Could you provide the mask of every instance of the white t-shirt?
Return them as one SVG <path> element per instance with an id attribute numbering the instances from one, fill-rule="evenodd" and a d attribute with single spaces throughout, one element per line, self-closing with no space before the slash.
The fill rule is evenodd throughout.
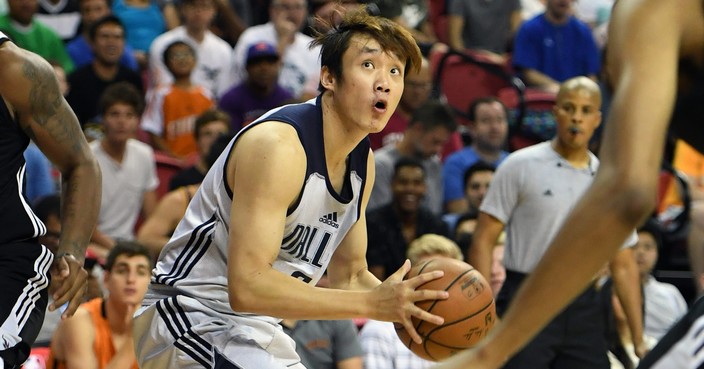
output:
<path id="1" fill-rule="evenodd" d="M 144 193 L 155 190 L 159 183 L 156 171 L 156 164 L 152 148 L 146 144 L 133 139 L 129 139 L 122 163 L 115 162 L 103 149 L 99 141 L 92 141 L 90 146 L 99 164 L 102 174 L 102 191 L 100 212 L 98 222 L 98 229 L 112 238 L 134 239 L 134 228 L 142 207 Z"/>
<path id="2" fill-rule="evenodd" d="M 299 98 L 304 92 L 316 95 L 320 76 L 320 47 L 309 48 L 310 42 L 314 39 L 299 32 L 295 36 L 294 42 L 287 47 L 283 56 L 281 68 L 278 81 L 279 85 L 291 92 L 294 97 Z M 241 35 L 233 51 L 232 64 L 232 71 L 233 85 L 241 82 L 247 77 L 246 64 L 246 56 L 248 47 L 258 42 L 266 42 L 274 45 L 278 44 L 276 31 L 272 22 L 252 27 L 245 30 Z"/>
<path id="3" fill-rule="evenodd" d="M 197 64 L 191 75 L 191 81 L 195 84 L 202 86 L 209 90 L 213 96 L 220 97 L 231 85 L 230 69 L 231 67 L 232 49 L 229 44 L 211 32 L 206 31 L 203 41 L 199 43 L 188 35 L 184 27 L 180 26 L 157 37 L 151 45 L 149 52 L 149 59 L 150 87 L 165 85 L 173 83 L 173 76 L 166 67 L 163 60 L 163 51 L 172 43 L 179 40 L 189 43 L 196 50 Z"/>

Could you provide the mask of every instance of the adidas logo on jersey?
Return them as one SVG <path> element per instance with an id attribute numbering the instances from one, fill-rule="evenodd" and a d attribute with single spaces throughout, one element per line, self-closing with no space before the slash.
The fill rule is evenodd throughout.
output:
<path id="1" fill-rule="evenodd" d="M 331 226 L 335 228 L 339 228 L 339 224 L 337 222 L 337 212 L 333 212 L 319 218 L 319 221 L 323 223 Z"/>

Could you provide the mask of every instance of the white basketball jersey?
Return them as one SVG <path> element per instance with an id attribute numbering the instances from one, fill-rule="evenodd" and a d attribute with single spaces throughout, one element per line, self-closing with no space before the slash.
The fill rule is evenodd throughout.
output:
<path id="1" fill-rule="evenodd" d="M 231 203 L 247 193 L 232 193 L 225 179 L 227 160 L 234 144 L 243 132 L 263 121 L 279 121 L 290 124 L 296 129 L 307 156 L 307 173 L 298 203 L 290 208 L 287 216 L 284 234 L 278 256 L 273 265 L 275 269 L 311 284 L 316 284 L 325 270 L 333 253 L 354 223 L 359 219 L 362 194 L 365 183 L 369 145 L 366 139 L 350 153 L 345 183 L 340 194 L 336 193 L 329 181 L 324 154 L 321 107 L 319 98 L 302 104 L 290 105 L 272 110 L 244 129 L 233 139 L 209 171 L 170 240 L 162 251 L 153 273 L 152 282 L 146 299 L 151 300 L 181 294 L 197 298 L 205 305 L 221 313 L 244 315 L 251 315 L 232 311 L 229 304 L 227 281 L 228 238 Z M 259 317 L 268 321 L 279 321 L 269 317 Z"/>

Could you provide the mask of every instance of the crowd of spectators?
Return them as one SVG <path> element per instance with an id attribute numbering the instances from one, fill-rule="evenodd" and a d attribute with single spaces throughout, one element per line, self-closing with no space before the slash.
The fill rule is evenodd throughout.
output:
<path id="1" fill-rule="evenodd" d="M 605 86 L 601 52 L 608 43 L 607 27 L 613 0 L 512 0 L 508 1 L 453 0 L 0 0 L 0 30 L 17 44 L 49 60 L 99 162 L 103 176 L 100 216 L 88 251 L 96 299 L 74 318 L 87 327 L 101 319 L 117 332 L 111 353 L 125 369 L 135 362 L 125 341 L 125 302 L 101 297 L 103 292 L 129 283 L 142 296 L 143 269 L 150 265 L 174 229 L 209 167 L 228 142 L 215 143 L 221 135 L 230 138 L 269 109 L 317 97 L 319 90 L 319 48 L 310 48 L 311 35 L 328 30 L 345 10 L 373 2 L 379 15 L 395 20 L 411 31 L 425 56 L 420 71 L 404 74 L 405 88 L 398 107 L 385 129 L 369 136 L 376 162 L 376 178 L 368 209 L 368 262 L 370 270 L 383 279 L 400 267 L 416 241 L 431 233 L 444 238 L 424 242 L 454 243 L 460 258 L 467 261 L 481 206 L 496 170 L 510 153 L 508 144 L 514 112 L 497 96 L 484 96 L 468 104 L 461 113 L 468 121 L 462 122 L 442 98 L 443 91 L 433 91 L 433 54 L 451 49 L 466 53 L 509 71 L 529 87 L 555 97 L 563 81 L 582 75 Z M 401 358 L 388 362 L 406 363 L 408 353 L 396 342 L 386 342 L 393 350 L 379 353 L 378 340 L 390 338 L 388 326 L 371 321 L 359 337 L 350 334 L 350 321 L 319 325 L 308 321 L 287 321 L 287 333 L 296 334 L 309 367 L 346 369 L 383 367 L 373 364 L 392 352 Z M 658 229 L 644 228 L 634 255 L 641 270 L 646 335 L 657 340 L 686 308 L 686 303 L 675 287 L 656 281 L 653 274 L 658 249 L 663 247 Z M 31 145 L 26 151 L 27 169 L 26 195 L 50 231 L 46 237 L 58 237 L 56 200 L 60 179 L 41 152 Z M 55 319 L 47 324 L 37 344 L 53 346 L 56 367 L 71 368 L 76 343 L 65 342 L 73 324 L 64 324 L 51 336 L 58 323 Z M 697 187 L 690 243 L 698 243 L 704 230 L 696 154 L 680 154 L 681 164 Z M 491 275 L 486 275 L 498 292 L 506 275 L 502 265 L 504 244 L 512 239 L 504 233 L 493 243 Z M 159 169 L 164 157 L 183 170 L 164 177 Z M 95 359 L 107 365 L 113 357 L 101 351 Z M 156 192 L 161 181 L 170 181 L 167 195 Z M 350 345 L 331 346 L 336 339 L 344 339 Z M 122 267 L 113 263 L 124 259 L 130 261 Z M 412 367 L 428 367 L 421 361 Z"/>

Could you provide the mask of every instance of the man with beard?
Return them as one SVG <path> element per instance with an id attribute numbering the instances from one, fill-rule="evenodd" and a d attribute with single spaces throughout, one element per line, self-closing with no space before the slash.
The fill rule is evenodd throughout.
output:
<path id="1" fill-rule="evenodd" d="M 443 170 L 445 207 L 448 213 L 462 213 L 468 210 L 468 205 L 464 195 L 464 175 L 467 169 L 480 160 L 496 166 L 509 154 L 503 150 L 508 132 L 507 109 L 496 97 L 483 97 L 473 101 L 469 109 L 469 117 L 470 123 L 468 128 L 472 141 L 471 145 L 450 155 L 445 162 Z"/>

